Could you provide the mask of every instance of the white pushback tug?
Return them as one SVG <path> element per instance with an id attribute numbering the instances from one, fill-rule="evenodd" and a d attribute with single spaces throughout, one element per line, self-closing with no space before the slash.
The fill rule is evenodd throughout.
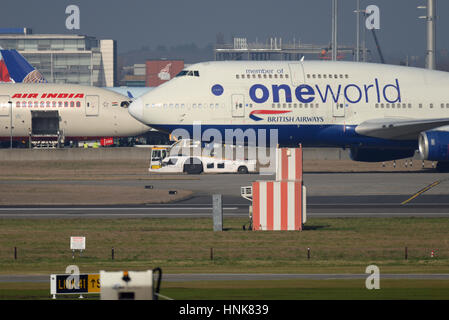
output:
<path id="1" fill-rule="evenodd" d="M 223 147 L 220 145 L 214 145 L 209 148 L 202 148 L 199 142 L 189 139 L 182 139 L 169 146 L 156 146 L 152 148 L 149 172 L 168 173 L 186 173 L 190 174 L 211 173 L 237 173 L 244 174 L 257 172 L 257 160 L 241 160 L 227 159 L 214 156 L 214 149 Z M 193 151 L 196 149 L 198 152 Z"/>

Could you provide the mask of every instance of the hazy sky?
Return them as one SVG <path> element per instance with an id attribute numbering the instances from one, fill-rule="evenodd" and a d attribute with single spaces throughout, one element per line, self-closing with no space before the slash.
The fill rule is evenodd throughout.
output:
<path id="1" fill-rule="evenodd" d="M 192 43 L 202 46 L 215 42 L 217 33 L 222 32 L 228 42 L 232 35 L 246 37 L 250 41 L 264 41 L 270 36 L 282 37 L 284 42 L 296 38 L 305 43 L 328 44 L 331 37 L 331 0 L 164 0 L 160 1 L 146 0 L 111 0 L 107 1 L 99 0 L 68 1 L 64 0 L 45 0 L 33 1 L 16 0 L 3 2 L 0 14 L 0 27 L 31 27 L 34 33 L 74 33 L 91 35 L 101 39 L 117 39 L 119 53 L 137 49 L 143 46 L 174 45 Z M 381 45 L 386 54 L 421 55 L 425 53 L 425 22 L 417 17 L 426 13 L 416 6 L 425 4 L 426 0 L 361 0 L 361 7 L 366 8 L 370 3 L 379 6 L 381 11 L 381 29 L 378 34 Z M 355 31 L 356 21 L 354 11 L 357 0 L 339 0 L 339 39 L 342 44 L 353 45 L 355 41 Z M 449 30 L 449 0 L 437 0 L 437 49 L 449 49 L 449 37 L 445 30 Z M 66 15 L 65 8 L 70 4 L 78 5 L 81 12 L 81 30 L 67 30 L 65 26 Z M 372 42 L 371 34 L 367 33 L 368 40 Z"/>

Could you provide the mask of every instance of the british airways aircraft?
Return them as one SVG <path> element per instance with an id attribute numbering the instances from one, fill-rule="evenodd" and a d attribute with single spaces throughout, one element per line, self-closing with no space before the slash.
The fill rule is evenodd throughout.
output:
<path id="1" fill-rule="evenodd" d="M 180 73 L 177 77 L 133 101 L 129 108 L 130 114 L 138 120 L 161 131 L 171 132 L 176 129 L 184 129 L 193 134 L 194 124 L 200 122 L 202 131 L 212 128 L 224 134 L 226 129 L 277 129 L 279 145 L 296 145 L 300 143 L 304 146 L 349 148 L 353 160 L 371 162 L 384 161 L 412 157 L 418 148 L 424 160 L 438 161 L 438 170 L 449 171 L 449 126 L 449 96 L 449 73 L 409 67 L 369 63 L 317 61 L 227 61 L 223 62 L 208 62 L 191 65 Z"/>

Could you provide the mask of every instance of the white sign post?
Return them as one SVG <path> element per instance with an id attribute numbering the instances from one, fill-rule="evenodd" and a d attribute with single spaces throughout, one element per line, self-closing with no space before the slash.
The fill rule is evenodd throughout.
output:
<path id="1" fill-rule="evenodd" d="M 80 250 L 80 256 L 83 250 L 85 250 L 86 244 L 86 239 L 85 237 L 77 236 L 73 236 L 71 237 L 70 238 L 70 248 L 72 251 L 72 259 L 74 259 L 75 254 L 75 250 Z"/>

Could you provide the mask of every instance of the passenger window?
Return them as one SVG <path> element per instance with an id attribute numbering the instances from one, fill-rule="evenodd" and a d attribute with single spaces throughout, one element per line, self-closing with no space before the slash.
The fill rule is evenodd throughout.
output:
<path id="1" fill-rule="evenodd" d="M 36 101 L 35 100 L 34 105 L 37 109 L 39 105 L 39 103 L 40 102 Z M 30 106 L 31 108 L 32 104 L 32 102 Z"/>
<path id="2" fill-rule="evenodd" d="M 287 75 L 286 73 L 285 78 L 289 78 L 288 73 Z"/>
<path id="3" fill-rule="evenodd" d="M 68 105 L 68 101 L 64 101 L 64 107 L 68 107 L 69 103 Z M 87 105 L 89 108 L 89 103 Z"/>
<path id="4" fill-rule="evenodd" d="M 74 101 L 71 101 L 70 103 L 70 107 L 74 107 L 75 103 L 74 105 Z"/>
<path id="5" fill-rule="evenodd" d="M 223 163 L 218 163 L 217 166 L 218 169 L 222 169 L 225 168 L 225 164 Z"/>
<path id="6" fill-rule="evenodd" d="M 239 75 L 236 75 L 236 79 L 239 79 Z"/>
<path id="7" fill-rule="evenodd" d="M 194 71 L 194 76 L 199 77 L 199 71 Z"/>
<path id="8" fill-rule="evenodd" d="M 43 101 L 40 102 L 40 106 L 41 108 L 45 107 L 45 102 Z"/>
<path id="9" fill-rule="evenodd" d="M 207 168 L 210 169 L 214 168 L 214 163 L 207 163 Z"/>
<path id="10" fill-rule="evenodd" d="M 61 108 L 63 105 L 62 101 L 59 101 L 58 103 L 58 107 Z"/>

